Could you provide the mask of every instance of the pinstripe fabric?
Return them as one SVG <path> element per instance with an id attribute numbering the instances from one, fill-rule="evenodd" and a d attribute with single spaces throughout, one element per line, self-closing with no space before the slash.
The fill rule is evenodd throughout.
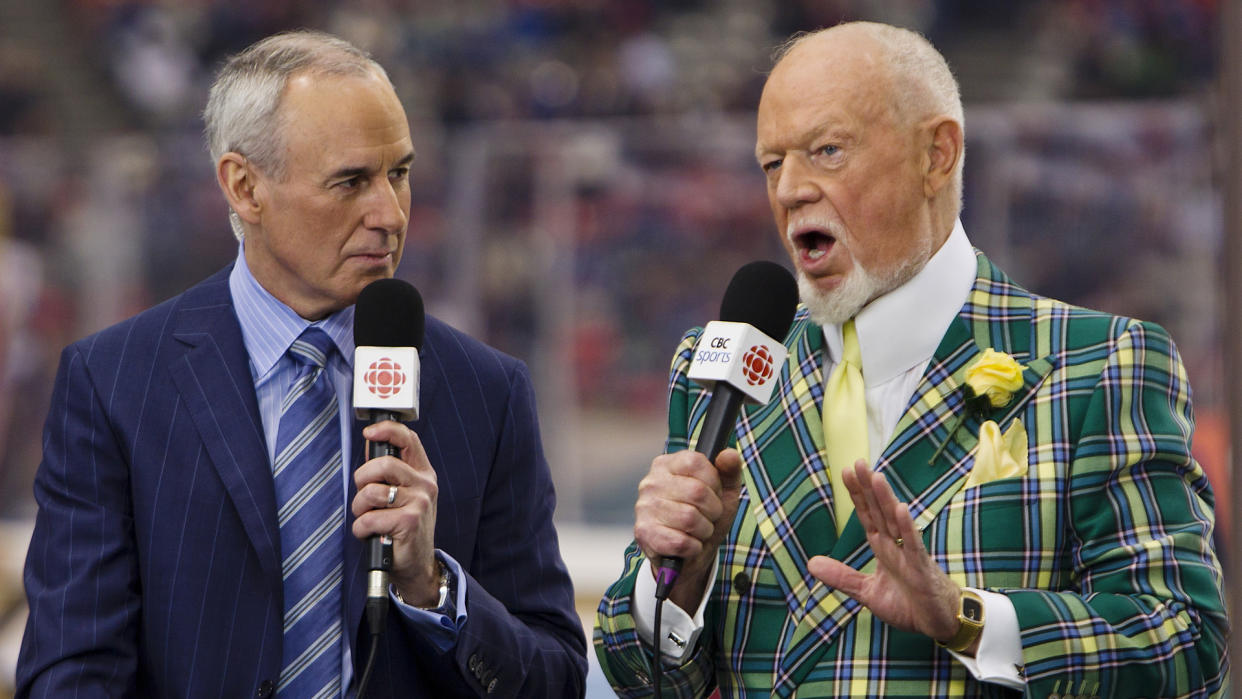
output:
<path id="1" fill-rule="evenodd" d="M 284 599 L 284 639 L 281 675 L 276 694 L 291 697 L 318 697 L 341 696 L 341 600 L 344 523 L 344 499 L 339 478 L 343 467 L 338 418 L 338 401 L 330 372 L 324 370 L 334 346 L 328 334 L 311 326 L 289 347 L 289 354 L 299 366 L 297 377 L 283 402 L 273 472 L 281 540 Z"/>
<path id="2" fill-rule="evenodd" d="M 43 458 L 33 488 L 39 507 L 24 576 L 30 612 L 16 669 L 17 697 L 111 696 L 204 698 L 264 696 L 281 670 L 282 600 L 279 530 L 271 464 L 255 384 L 225 269 L 171 300 L 67 347 L 61 358 L 45 429 Z M 435 545 L 461 563 L 469 582 L 469 620 L 447 653 L 400 613 L 390 612 L 369 698 L 479 696 L 488 687 L 471 672 L 471 659 L 486 661 L 486 682 L 496 681 L 494 696 L 581 696 L 586 669 L 583 637 L 551 521 L 556 498 L 542 451 L 531 383 L 525 365 L 427 316 L 420 395 L 426 411 L 413 425 L 437 474 L 440 492 Z M 345 633 L 359 639 L 365 588 L 361 541 L 345 536 Z M 365 658 L 370 645 L 362 638 L 353 659 Z M 355 443 L 349 463 L 361 463 L 361 443 Z"/>
<path id="3" fill-rule="evenodd" d="M 1018 612 L 1029 696 L 1093 689 L 1102 697 L 1215 696 L 1226 682 L 1225 619 L 1220 565 L 1211 547 L 1212 495 L 1203 472 L 1188 452 L 1193 423 L 1185 374 L 1171 340 L 1158 326 L 1077 308 L 1032 295 L 1016 286 L 980 254 L 977 279 L 966 304 L 943 339 L 876 466 L 909 508 L 933 558 L 959 583 L 1006 593 Z M 677 696 L 700 696 L 717 683 L 726 697 L 1005 696 L 1008 690 L 978 683 L 960 664 L 926 637 L 893 629 L 805 572 L 808 557 L 825 553 L 867 572 L 875 565 L 855 516 L 837 536 L 831 518 L 832 495 L 822 454 L 820 332 L 800 310 L 786 343 L 791 354 L 770 405 L 744 411 L 737 426 L 737 443 L 746 463 L 744 496 L 721 554 L 716 586 L 710 592 L 702 644 L 686 664 L 666 674 Z M 1026 364 L 1025 384 L 1009 405 L 985 415 L 1006 429 L 1019 416 L 1029 429 L 1028 474 L 964 489 L 981 418 L 971 416 L 951 437 L 948 431 L 963 408 L 961 391 L 966 366 L 989 345 Z M 625 553 L 625 572 L 600 603 L 595 642 L 604 670 L 622 697 L 647 695 L 648 662 L 633 627 L 628 598 L 644 560 L 633 545 Z M 672 364 L 668 451 L 687 448 L 701 422 L 708 396 L 685 378 L 698 330 L 685 337 Z M 934 464 L 929 460 L 944 440 L 951 440 Z"/>

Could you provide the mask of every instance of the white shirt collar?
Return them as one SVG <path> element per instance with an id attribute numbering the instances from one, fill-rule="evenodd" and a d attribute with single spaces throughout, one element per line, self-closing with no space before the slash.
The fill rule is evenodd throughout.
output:
<path id="1" fill-rule="evenodd" d="M 879 385 L 929 360 L 934 354 L 944 334 L 966 301 L 977 275 L 977 259 L 959 218 L 943 245 L 914 277 L 898 288 L 874 300 L 862 309 L 855 319 L 862 360 L 864 382 L 869 386 Z M 823 328 L 829 356 L 834 358 L 841 357 L 843 343 L 841 325 L 828 325 Z"/>

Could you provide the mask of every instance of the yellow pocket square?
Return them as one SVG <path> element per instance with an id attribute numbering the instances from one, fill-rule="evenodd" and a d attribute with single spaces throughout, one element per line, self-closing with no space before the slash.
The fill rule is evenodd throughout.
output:
<path id="1" fill-rule="evenodd" d="M 1027 450 L 1027 433 L 1020 420 L 1016 418 L 1007 431 L 1002 435 L 996 422 L 989 420 L 980 427 L 979 440 L 973 466 L 964 488 L 969 488 L 999 479 L 1024 475 L 1028 469 Z"/>

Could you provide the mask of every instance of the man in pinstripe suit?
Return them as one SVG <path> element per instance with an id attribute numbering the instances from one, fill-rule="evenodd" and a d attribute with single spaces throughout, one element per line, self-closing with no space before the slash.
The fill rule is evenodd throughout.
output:
<path id="1" fill-rule="evenodd" d="M 1189 453 L 1193 422 L 1185 373 L 1169 336 L 1156 325 L 1077 308 L 1032 294 L 1014 284 L 969 242 L 959 220 L 964 121 L 957 86 L 941 55 L 919 35 L 884 25 L 853 22 L 799 38 L 785 48 L 765 85 L 758 112 L 757 158 L 766 176 L 769 201 L 797 272 L 802 302 L 785 343 L 790 353 L 771 403 L 742 411 L 735 444 L 712 464 L 691 450 L 709 395 L 686 377 L 699 329 L 685 335 L 672 364 L 668 447 L 639 487 L 634 543 L 626 552 L 624 573 L 601 601 L 594 641 L 605 672 L 622 697 L 649 695 L 652 671 L 662 671 L 675 696 L 704 696 L 717 686 L 724 697 L 930 696 L 1135 697 L 1216 696 L 1227 686 L 1226 621 L 1220 565 L 1211 546 L 1213 497 L 1204 473 Z M 867 458 L 845 465 L 834 484 L 823 420 L 827 379 L 844 360 L 861 363 Z M 664 669 L 653 669 L 652 558 L 682 556 L 686 566 L 672 592 L 658 646 Z"/>
<path id="2" fill-rule="evenodd" d="M 367 697 L 576 696 L 584 692 L 585 645 L 552 524 L 554 493 L 540 441 L 531 388 L 525 366 L 428 316 L 421 356 L 420 419 L 408 425 L 390 421 L 365 427 L 351 415 L 353 302 L 368 282 L 392 276 L 401 257 L 410 206 L 409 171 L 414 152 L 404 111 L 383 69 L 354 47 L 327 34 L 296 32 L 267 38 L 229 60 L 215 81 L 205 115 L 209 145 L 240 247 L 236 263 L 176 298 L 67 348 L 63 353 L 35 487 L 39 510 L 24 576 L 31 609 L 18 664 L 18 696 L 350 696 L 373 643 L 361 621 L 365 587 L 361 540 L 382 533 L 394 539 L 391 603 Z M 326 398 L 306 414 L 326 416 L 312 432 L 328 446 L 306 487 L 280 502 L 307 503 L 327 491 L 319 534 L 283 545 L 285 515 L 273 485 L 278 423 L 289 408 L 299 366 L 294 353 L 314 359 Z M 301 565 L 303 548 L 317 555 L 326 540 L 339 552 L 301 597 L 290 595 L 290 571 Z M 322 613 L 324 633 L 310 638 L 307 652 L 282 656 L 307 614 Z M 363 461 L 363 440 L 389 441 L 400 454 Z M 295 456 L 279 474 L 309 467 Z M 303 674 L 315 683 L 295 690 Z"/>

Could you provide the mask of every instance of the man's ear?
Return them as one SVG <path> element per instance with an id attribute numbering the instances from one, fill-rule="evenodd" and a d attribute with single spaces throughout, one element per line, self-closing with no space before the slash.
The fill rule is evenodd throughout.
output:
<path id="1" fill-rule="evenodd" d="M 257 225 L 261 219 L 262 206 L 256 191 L 259 185 L 258 174 L 245 157 L 235 152 L 228 152 L 221 156 L 217 164 L 217 177 L 218 183 L 231 208 L 244 222 Z"/>
<path id="2" fill-rule="evenodd" d="M 943 191 L 950 181 L 964 154 L 964 140 L 961 124 L 948 116 L 940 116 L 927 123 L 925 132 L 931 137 L 926 141 L 924 190 L 927 197 L 931 198 Z"/>

